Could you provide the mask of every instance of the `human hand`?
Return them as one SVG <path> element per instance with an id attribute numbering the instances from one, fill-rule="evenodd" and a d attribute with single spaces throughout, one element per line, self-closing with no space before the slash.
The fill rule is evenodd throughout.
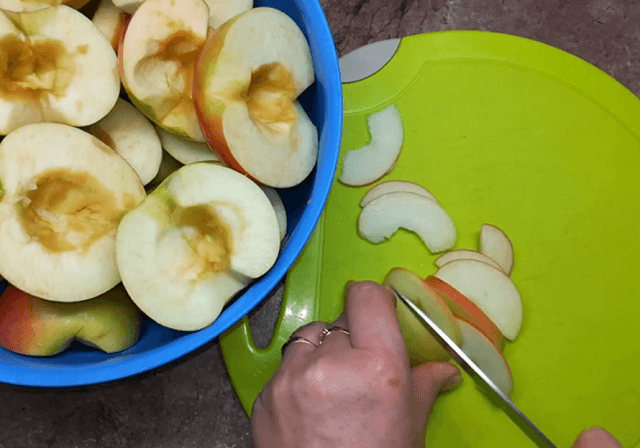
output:
<path id="1" fill-rule="evenodd" d="M 622 446 L 613 436 L 603 429 L 595 427 L 582 432 L 574 444 L 572 448 L 623 448 Z"/>
<path id="2" fill-rule="evenodd" d="M 286 348 L 280 368 L 267 384 L 254 402 L 251 421 L 254 444 L 259 448 L 368 447 L 424 447 L 424 433 L 430 412 L 439 392 L 453 388 L 462 380 L 456 367 L 448 363 L 426 363 L 411 369 L 395 311 L 393 295 L 388 289 L 371 282 L 351 284 L 348 288 L 345 313 L 334 324 L 348 331 L 334 330 L 321 339 L 321 334 L 328 326 L 317 321 L 299 329 L 294 335 L 307 339 L 290 345 Z"/>

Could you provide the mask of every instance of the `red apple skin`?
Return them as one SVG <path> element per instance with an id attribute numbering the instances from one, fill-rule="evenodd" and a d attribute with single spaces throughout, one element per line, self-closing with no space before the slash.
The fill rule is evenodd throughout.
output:
<path id="1" fill-rule="evenodd" d="M 112 353 L 126 349 L 133 345 L 138 339 L 142 315 L 120 286 L 96 298 L 82 302 L 70 303 L 57 303 L 34 297 L 10 285 L 0 297 L 0 346 L 16 353 L 34 356 L 50 356 L 64 351 L 75 338 L 88 345 L 96 347 L 108 353 Z"/>
<path id="2" fill-rule="evenodd" d="M 122 28 L 119 39 L 117 47 L 116 53 L 118 57 L 118 67 L 119 75 L 122 81 L 124 76 L 123 57 L 122 55 L 123 53 L 124 38 L 130 22 L 132 16 L 128 14 L 128 17 L 125 22 Z"/>
<path id="3" fill-rule="evenodd" d="M 506 339 L 495 324 L 490 320 L 482 310 L 469 299 L 449 284 L 434 276 L 429 276 L 424 281 L 426 285 L 437 292 L 448 305 L 455 317 L 459 318 L 469 323 L 479 330 L 484 335 L 502 352 Z"/>

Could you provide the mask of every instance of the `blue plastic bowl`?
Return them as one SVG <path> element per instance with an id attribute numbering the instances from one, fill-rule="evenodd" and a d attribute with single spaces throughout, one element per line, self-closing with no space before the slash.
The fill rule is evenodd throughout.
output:
<path id="1" fill-rule="evenodd" d="M 332 182 L 338 158 L 342 127 L 342 94 L 338 60 L 331 32 L 322 9 L 317 0 L 255 0 L 255 6 L 270 6 L 287 13 L 301 28 L 310 43 L 317 81 L 300 97 L 300 102 L 318 129 L 320 141 L 317 166 L 309 178 L 297 187 L 280 191 L 288 214 L 288 233 L 286 242 L 274 267 L 234 300 L 211 326 L 193 333 L 179 332 L 162 327 L 148 319 L 144 322 L 139 342 L 127 351 L 112 355 L 76 344 L 57 356 L 41 358 L 22 356 L 0 348 L 0 382 L 26 386 L 55 387 L 79 386 L 99 383 L 125 378 L 158 367 L 175 360 L 213 340 L 237 322 L 262 301 L 284 276 L 307 242 L 324 207 Z"/>

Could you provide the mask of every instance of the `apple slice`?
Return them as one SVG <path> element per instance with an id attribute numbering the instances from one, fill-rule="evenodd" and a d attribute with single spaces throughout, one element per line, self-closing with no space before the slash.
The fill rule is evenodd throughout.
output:
<path id="1" fill-rule="evenodd" d="M 137 207 L 123 218 L 118 228 L 117 239 L 117 260 L 123 283 L 132 299 L 144 313 L 159 324 L 176 330 L 193 331 L 209 326 L 218 316 L 226 303 L 253 278 L 263 275 L 273 265 L 279 253 L 280 237 L 276 214 L 266 195 L 256 184 L 245 176 L 229 168 L 212 163 L 198 163 L 184 166 L 172 174 Z"/>
<path id="2" fill-rule="evenodd" d="M 89 2 L 89 0 L 34 0 L 30 1 L 26 0 L 0 0 L 0 10 L 21 13 L 25 12 L 25 13 L 38 11 L 60 5 L 66 5 L 74 9 L 79 10 Z"/>
<path id="3" fill-rule="evenodd" d="M 209 27 L 216 29 L 232 18 L 246 11 L 250 10 L 253 6 L 253 0 L 236 0 L 230 1 L 226 0 L 205 0 L 209 8 Z"/>
<path id="4" fill-rule="evenodd" d="M 137 342 L 143 317 L 120 283 L 113 289 L 93 299 L 76 303 L 56 303 L 35 297 L 9 285 L 0 298 L 0 346 L 20 354 L 35 356 L 49 356 L 62 352 L 75 340 L 109 353 L 114 353 L 127 349 Z"/>
<path id="5" fill-rule="evenodd" d="M 504 271 L 504 269 L 493 259 L 482 253 L 475 251 L 463 249 L 458 249 L 460 250 L 455 250 L 445 253 L 435 260 L 436 266 L 441 267 L 446 264 L 452 261 L 460 259 L 470 259 L 484 262 L 491 265 L 496 268 Z"/>
<path id="6" fill-rule="evenodd" d="M 280 235 L 280 240 L 282 241 L 286 235 L 287 229 L 287 216 L 285 207 L 280 196 L 276 190 L 270 187 L 265 186 L 261 185 L 262 190 L 265 193 L 274 209 L 278 220 Z"/>
<path id="7" fill-rule="evenodd" d="M 4 135 L 26 124 L 44 122 L 55 122 L 78 126 L 85 126 L 93 123 L 104 117 L 114 105 L 120 92 L 120 82 L 117 70 L 117 57 L 106 39 L 87 17 L 68 6 L 55 6 L 34 13 L 12 14 L 12 20 L 0 12 L 0 65 L 6 68 L 0 74 L 0 134 Z"/>
<path id="8" fill-rule="evenodd" d="M 135 12 L 128 24 L 118 52 L 122 82 L 133 104 L 150 119 L 164 129 L 182 137 L 203 143 L 204 139 L 195 111 L 192 96 L 193 71 L 195 62 L 207 36 L 208 26 L 208 9 L 204 0 L 147 0 Z"/>
<path id="9" fill-rule="evenodd" d="M 507 339 L 514 340 L 521 328 L 523 313 L 522 301 L 519 291 L 511 279 L 501 270 L 481 261 L 466 259 L 459 259 L 444 265 L 433 275 L 453 287 L 479 307 L 486 315 L 500 330 Z"/>
<path id="10" fill-rule="evenodd" d="M 433 195 L 433 194 L 419 184 L 413 182 L 397 180 L 388 181 L 382 182 L 371 188 L 364 196 L 360 203 L 361 208 L 365 206 L 374 199 L 384 194 L 398 192 L 410 192 L 430 199 L 438 203 L 437 199 Z"/>
<path id="11" fill-rule="evenodd" d="M 88 128 L 89 132 L 113 149 L 131 165 L 144 185 L 150 182 L 157 174 L 160 166 L 162 155 L 162 148 L 160 140 L 153 126 L 146 117 L 139 112 L 135 107 L 126 101 L 119 99 L 113 109 L 101 120 Z"/>
<path id="12" fill-rule="evenodd" d="M 478 329 L 471 324 L 462 319 L 456 318 L 458 324 L 461 332 L 461 337 L 462 341 L 460 347 L 463 352 L 484 372 L 505 395 L 511 396 L 513 385 L 512 374 L 508 363 L 503 355 L 497 347 Z"/>
<path id="13" fill-rule="evenodd" d="M 455 317 L 462 318 L 477 327 L 486 337 L 490 339 L 495 346 L 502 350 L 505 342 L 505 337 L 494 323 L 475 304 L 454 288 L 438 278 L 430 275 L 425 281 L 428 287 L 436 291 L 445 302 Z"/>
<path id="14" fill-rule="evenodd" d="M 114 5 L 113 0 L 101 0 L 91 20 L 98 29 L 107 39 L 110 43 L 113 49 L 117 52 L 120 40 L 124 32 L 125 26 L 131 16 Z"/>
<path id="15" fill-rule="evenodd" d="M 221 162 L 219 157 L 215 153 L 206 143 L 195 142 L 183 139 L 156 126 L 156 130 L 160 138 L 162 146 L 170 155 L 184 165 L 200 162 L 211 161 Z"/>
<path id="16" fill-rule="evenodd" d="M 479 251 L 496 261 L 507 275 L 511 274 L 514 263 L 513 245 L 507 235 L 499 228 L 493 225 L 487 224 L 482 224 L 479 239 Z"/>
<path id="17" fill-rule="evenodd" d="M 110 148 L 86 132 L 66 125 L 47 123 L 26 125 L 10 134 L 0 143 L 0 182 L 3 190 L 0 211 L 0 272 L 10 283 L 29 294 L 42 298 L 62 302 L 74 302 L 92 298 L 107 291 L 120 282 L 116 262 L 115 239 L 116 229 L 122 216 L 143 200 L 145 193 L 138 176 L 126 161 Z"/>
<path id="18" fill-rule="evenodd" d="M 361 148 L 355 150 L 347 151 L 343 159 L 340 181 L 348 186 L 362 186 L 374 182 L 392 170 L 400 153 L 404 136 L 403 124 L 400 113 L 395 105 L 391 105 L 367 117 L 370 139 L 368 144 Z"/>
<path id="19" fill-rule="evenodd" d="M 113 0 L 114 5 L 120 10 L 126 13 L 133 15 L 137 10 L 146 0 Z"/>
<path id="20" fill-rule="evenodd" d="M 456 229 L 450 217 L 439 204 L 428 198 L 410 192 L 396 192 L 385 194 L 369 202 L 362 210 L 359 218 L 358 227 L 361 236 L 373 243 L 380 243 L 391 237 L 400 227 L 417 233 L 432 254 L 452 248 L 456 241 Z"/>
<path id="21" fill-rule="evenodd" d="M 451 311 L 437 293 L 424 283 L 422 279 L 408 270 L 401 268 L 394 268 L 385 276 L 384 284 L 390 285 L 417 305 L 457 344 L 461 344 L 461 336 L 459 327 Z M 445 361 L 450 359 L 450 355 L 438 342 L 403 302 L 397 300 L 396 311 L 405 342 L 410 362 L 412 366 L 428 361 Z"/>
<path id="22" fill-rule="evenodd" d="M 274 8 L 260 7 L 252 9 L 229 20 L 211 34 L 201 52 L 196 65 L 194 81 L 194 97 L 198 116 L 209 145 L 228 166 L 250 176 L 258 182 L 273 187 L 282 188 L 297 185 L 309 175 L 315 165 L 318 146 L 317 130 L 295 99 L 314 82 L 314 69 L 309 46 L 304 35 L 292 19 Z"/>

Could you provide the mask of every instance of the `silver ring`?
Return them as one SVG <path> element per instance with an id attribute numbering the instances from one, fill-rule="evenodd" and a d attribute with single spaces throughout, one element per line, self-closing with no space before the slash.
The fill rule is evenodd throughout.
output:
<path id="1" fill-rule="evenodd" d="M 333 326 L 322 329 L 324 330 L 320 333 L 319 340 L 319 345 L 323 343 L 324 339 L 330 334 L 337 331 L 337 332 L 341 332 L 347 335 L 351 335 L 350 334 L 349 330 L 339 326 Z"/>
<path id="2" fill-rule="evenodd" d="M 291 336 L 288 341 L 284 343 L 281 349 L 281 354 L 284 355 L 284 353 L 287 347 L 292 344 L 297 343 L 304 343 L 309 344 L 317 348 L 318 346 L 309 340 L 301 336 Z"/>

